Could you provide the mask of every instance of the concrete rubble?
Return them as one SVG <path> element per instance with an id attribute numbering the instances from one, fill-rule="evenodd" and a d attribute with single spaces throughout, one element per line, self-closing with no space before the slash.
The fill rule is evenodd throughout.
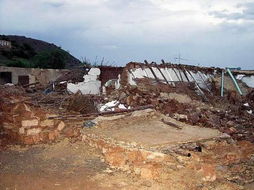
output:
<path id="1" fill-rule="evenodd" d="M 253 115 L 254 105 L 253 73 L 250 71 L 232 70 L 244 95 L 239 95 L 229 76 L 225 76 L 224 97 L 220 96 L 221 83 L 220 83 L 222 68 L 208 68 L 171 64 L 162 62 L 164 64 L 148 63 L 129 63 L 123 68 L 104 67 L 88 68 L 67 72 L 53 82 L 50 82 L 46 88 L 39 88 L 35 85 L 22 86 L 0 85 L 0 133 L 1 137 L 0 144 L 1 150 L 12 144 L 31 145 L 45 143 L 53 143 L 69 137 L 72 141 L 81 141 L 101 151 L 101 159 L 109 165 L 112 171 L 120 170 L 144 179 L 164 183 L 181 184 L 182 189 L 205 189 L 200 187 L 210 187 L 208 189 L 234 189 L 242 189 L 244 185 L 254 183 L 254 119 Z"/>

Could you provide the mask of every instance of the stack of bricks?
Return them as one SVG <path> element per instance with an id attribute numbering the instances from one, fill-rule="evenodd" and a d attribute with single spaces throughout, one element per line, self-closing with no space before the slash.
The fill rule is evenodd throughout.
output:
<path id="1" fill-rule="evenodd" d="M 65 127 L 65 123 L 63 121 L 52 119 L 47 118 L 54 115 L 41 108 L 35 107 L 26 103 L 19 102 L 21 103 L 15 103 L 2 105 L 3 112 L 1 117 L 0 124 L 3 128 L 5 133 L 12 139 L 18 143 L 25 144 L 35 144 L 51 142 L 55 141 L 59 136 L 61 132 Z"/>

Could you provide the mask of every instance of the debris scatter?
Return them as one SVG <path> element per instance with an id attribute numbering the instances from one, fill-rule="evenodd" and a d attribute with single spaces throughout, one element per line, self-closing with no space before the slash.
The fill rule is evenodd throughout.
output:
<path id="1" fill-rule="evenodd" d="M 30 154 L 35 159 L 33 163 L 43 163 L 46 167 L 52 162 L 60 172 L 59 163 L 71 163 L 75 169 L 77 176 L 82 176 L 81 172 L 64 152 L 66 150 L 72 155 L 78 166 L 84 165 L 92 173 L 86 181 L 92 184 L 91 189 L 168 189 L 169 185 L 173 189 L 216 189 L 235 190 L 250 186 L 254 183 L 254 101 L 253 76 L 250 72 L 225 68 L 208 68 L 167 63 L 158 64 L 145 62 L 146 63 L 129 63 L 124 67 L 88 66 L 73 70 L 66 70 L 60 77 L 44 86 L 37 82 L 26 85 L 22 85 L 7 83 L 0 86 L 0 159 L 0 163 L 7 163 L 0 175 L 13 171 L 7 168 L 8 154 L 15 156 L 26 155 L 21 161 L 25 163 Z M 94 183 L 107 178 L 110 180 L 100 185 Z M 70 166 L 62 169 L 68 173 Z M 55 186 L 63 186 L 58 182 Z M 55 160 L 61 160 L 58 164 Z M 90 148 L 83 149 L 82 146 Z"/>

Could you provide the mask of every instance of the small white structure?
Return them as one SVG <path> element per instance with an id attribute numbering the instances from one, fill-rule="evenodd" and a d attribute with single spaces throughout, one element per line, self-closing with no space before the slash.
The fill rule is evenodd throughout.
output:
<path id="1" fill-rule="evenodd" d="M 67 83 L 67 91 L 70 93 L 76 93 L 79 91 L 83 94 L 100 94 L 101 83 L 102 82 L 98 80 L 98 78 L 100 74 L 100 69 L 98 68 L 91 68 L 88 73 L 88 74 L 83 76 L 84 80 L 83 82 L 75 83 L 77 84 L 71 83 Z"/>

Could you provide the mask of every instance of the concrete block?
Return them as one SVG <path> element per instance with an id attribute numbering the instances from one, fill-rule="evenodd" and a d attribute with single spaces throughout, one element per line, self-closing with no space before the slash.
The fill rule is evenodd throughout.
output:
<path id="1" fill-rule="evenodd" d="M 28 129 L 27 131 L 27 135 L 34 135 L 38 134 L 43 130 L 40 128 L 31 128 L 33 129 Z"/>
<path id="2" fill-rule="evenodd" d="M 24 127 L 28 127 L 37 126 L 39 123 L 40 122 L 36 119 L 33 119 L 29 120 L 23 120 L 21 123 L 23 128 Z"/>
<path id="3" fill-rule="evenodd" d="M 60 121 L 57 127 L 58 132 L 59 131 L 62 131 L 64 129 L 65 125 L 66 124 L 62 121 Z"/>
<path id="4" fill-rule="evenodd" d="M 48 119 L 44 120 L 40 122 L 40 126 L 44 127 L 49 126 L 49 127 L 54 125 L 54 120 L 51 120 Z"/>

